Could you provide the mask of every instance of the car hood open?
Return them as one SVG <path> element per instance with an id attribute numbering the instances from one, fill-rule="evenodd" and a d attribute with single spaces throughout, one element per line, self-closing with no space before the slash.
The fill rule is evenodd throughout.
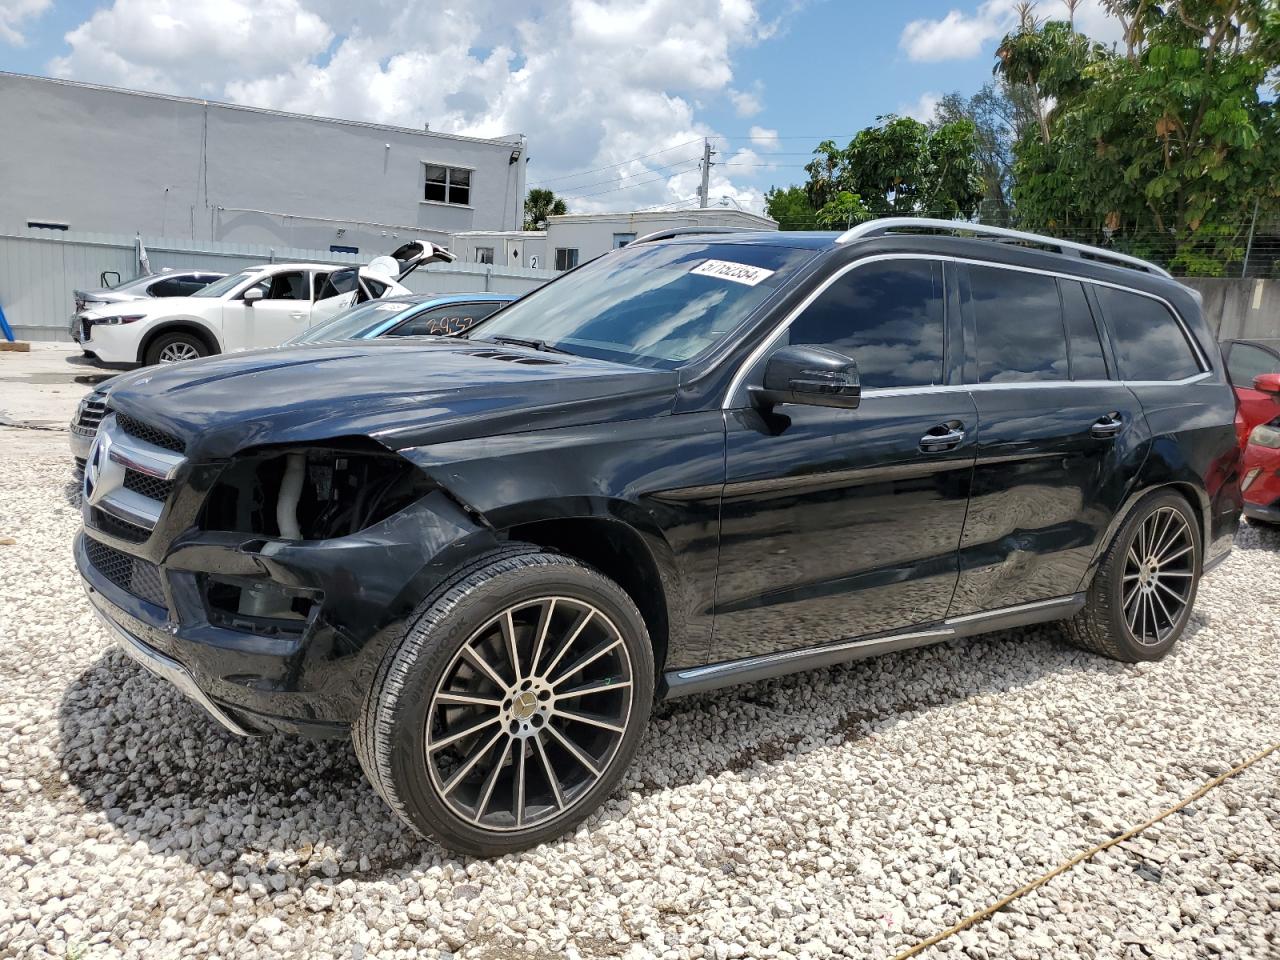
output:
<path id="1" fill-rule="evenodd" d="M 672 408 L 678 380 L 675 373 L 486 342 L 443 338 L 414 341 L 345 341 L 269 349 L 146 368 L 114 379 L 107 391 L 109 407 L 183 439 L 190 459 L 221 459 L 247 447 L 352 436 L 370 436 L 394 450 L 443 441 L 664 414 Z"/>

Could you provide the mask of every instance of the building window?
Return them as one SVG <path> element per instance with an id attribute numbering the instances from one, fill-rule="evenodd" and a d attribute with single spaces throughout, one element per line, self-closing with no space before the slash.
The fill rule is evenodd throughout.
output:
<path id="1" fill-rule="evenodd" d="M 636 239 L 636 234 L 633 232 L 629 233 L 613 233 L 613 249 L 623 248 Z"/>
<path id="2" fill-rule="evenodd" d="M 476 262 L 483 264 L 493 264 L 495 251 L 493 247 L 476 247 Z"/>
<path id="3" fill-rule="evenodd" d="M 428 201 L 460 205 L 470 205 L 471 170 L 463 168 L 456 168 L 430 164 L 425 164 L 425 180 L 424 199 Z"/>
<path id="4" fill-rule="evenodd" d="M 564 271 L 572 269 L 578 265 L 579 259 L 579 250 L 576 248 L 556 248 L 555 253 L 555 269 L 559 271 Z"/>

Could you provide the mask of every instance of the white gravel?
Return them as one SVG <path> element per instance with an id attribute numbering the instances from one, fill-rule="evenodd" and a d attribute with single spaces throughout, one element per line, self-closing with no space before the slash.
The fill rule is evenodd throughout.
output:
<path id="1" fill-rule="evenodd" d="M 242 741 L 226 736 L 194 706 L 111 650 L 81 594 L 68 549 L 77 520 L 61 445 L 51 456 L 0 459 L 0 534 L 18 542 L 0 548 L 0 957 L 506 957 L 771 957 L 890 956 L 1009 892 L 1057 863 L 1155 813 L 1280 737 L 1280 534 L 1245 529 L 1233 557 L 1204 583 L 1191 629 L 1172 658 L 1131 668 L 1077 652 L 1046 627 L 944 645 L 660 706 L 628 784 L 572 837 L 492 862 L 457 860 L 401 828 L 362 777 L 348 745 L 287 740 Z M 1187 809 L 924 954 L 928 957 L 1280 957 L 1280 754 L 1273 755 Z"/>

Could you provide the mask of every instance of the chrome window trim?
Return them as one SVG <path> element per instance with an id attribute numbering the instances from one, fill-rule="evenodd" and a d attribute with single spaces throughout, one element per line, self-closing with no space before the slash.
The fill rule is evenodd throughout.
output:
<path id="1" fill-rule="evenodd" d="M 863 395 L 899 395 L 923 391 L 1001 389 L 1048 385 L 1071 386 L 1123 383 L 1130 386 L 1167 386 L 1193 383 L 1209 376 L 1214 367 L 1174 305 L 1164 297 L 1117 283 L 1080 276 L 1064 272 L 948 255 L 916 253 L 873 254 L 845 265 L 831 275 L 786 315 L 761 343 L 747 356 L 732 378 L 721 405 L 722 410 L 735 409 L 733 398 L 742 387 L 748 372 L 774 345 L 795 319 L 836 281 L 851 271 L 866 264 L 892 260 L 922 260 L 968 264 L 1042 275 L 1112 288 L 1152 299 L 1164 305 L 1174 318 L 1193 352 L 1194 357 L 1201 370 L 1200 374 L 1174 381 L 1127 381 L 1122 379 L 1101 381 L 1020 381 L 1003 384 L 982 383 L 890 388 L 868 388 Z"/>

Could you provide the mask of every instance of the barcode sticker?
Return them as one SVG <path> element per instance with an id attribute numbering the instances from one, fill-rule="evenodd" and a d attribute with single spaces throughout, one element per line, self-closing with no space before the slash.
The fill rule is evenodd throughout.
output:
<path id="1" fill-rule="evenodd" d="M 772 275 L 774 271 L 750 265 L 713 259 L 707 259 L 690 271 L 692 274 L 713 277 L 751 286 L 755 286 Z"/>

